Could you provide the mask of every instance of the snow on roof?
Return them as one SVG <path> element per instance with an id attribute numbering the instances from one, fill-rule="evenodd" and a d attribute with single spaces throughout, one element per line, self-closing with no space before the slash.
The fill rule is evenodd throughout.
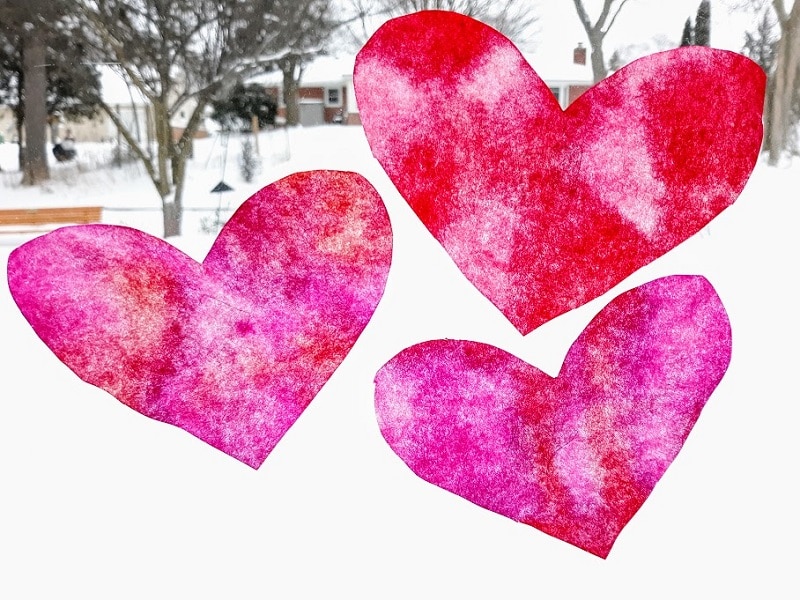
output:
<path id="1" fill-rule="evenodd" d="M 307 87 L 314 87 L 341 83 L 344 78 L 353 74 L 355 55 L 347 55 L 338 57 L 332 56 L 318 56 L 305 66 L 301 80 L 301 85 Z M 259 83 L 266 86 L 282 86 L 282 73 L 276 70 L 258 75 L 247 80 L 250 83 Z"/>
<path id="2" fill-rule="evenodd" d="M 302 82 L 306 85 L 312 86 L 316 84 L 320 84 L 340 82 L 346 76 L 352 75 L 354 67 L 355 59 L 354 55 L 340 57 L 324 56 L 318 57 L 308 65 L 304 71 L 302 78 Z"/>
<path id="3" fill-rule="evenodd" d="M 567 83 L 591 85 L 593 81 L 593 74 L 590 64 L 574 64 L 573 60 L 572 51 L 562 53 L 546 52 L 524 53 L 525 58 L 542 80 L 548 83 Z M 588 63 L 589 53 L 587 48 L 586 53 Z"/>
<path id="4" fill-rule="evenodd" d="M 551 52 L 528 53 L 524 54 L 525 58 L 543 80 L 549 83 L 570 83 L 591 85 L 593 81 L 591 66 L 574 64 L 571 50 L 558 55 Z M 339 83 L 346 77 L 352 76 L 355 59 L 354 54 L 340 57 L 322 56 L 316 58 L 307 65 L 302 76 L 301 85 L 305 87 L 313 87 Z M 259 83 L 266 86 L 280 86 L 282 82 L 282 75 L 278 70 L 256 76 L 248 81 Z M 587 63 L 589 53 L 587 48 Z"/>

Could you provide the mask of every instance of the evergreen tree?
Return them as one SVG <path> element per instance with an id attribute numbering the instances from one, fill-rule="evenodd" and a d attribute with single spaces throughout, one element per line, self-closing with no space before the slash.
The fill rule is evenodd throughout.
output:
<path id="1" fill-rule="evenodd" d="M 776 33 L 777 26 L 770 13 L 765 11 L 761 16 L 754 31 L 749 31 L 745 32 L 745 41 L 741 52 L 756 62 L 765 72 L 770 77 L 773 73 L 773 68 L 776 56 L 777 44 L 779 37 Z"/>
<path id="2" fill-rule="evenodd" d="M 694 31 L 692 25 L 691 18 L 687 18 L 684 27 L 681 39 L 680 45 L 681 47 L 694 45 Z"/>
<path id="3" fill-rule="evenodd" d="M 250 131 L 253 116 L 257 117 L 260 128 L 274 124 L 277 110 L 277 104 L 275 99 L 267 95 L 261 85 L 237 83 L 226 98 L 216 100 L 212 102 L 213 111 L 212 118 L 219 123 L 224 129 L 234 131 Z"/>
<path id="4" fill-rule="evenodd" d="M 248 136 L 242 142 L 241 153 L 239 159 L 240 172 L 243 180 L 248 183 L 252 182 L 255 176 L 260 169 L 260 161 L 255 154 L 253 143 Z"/>
<path id="5" fill-rule="evenodd" d="M 699 5 L 695 21 L 694 41 L 694 45 L 710 47 L 710 29 L 711 25 L 710 2 L 709 0 L 703 0 Z"/>
<path id="6" fill-rule="evenodd" d="M 23 0 L 8 0 L 0 5 L 0 37 L 6 38 L 3 46 L 11 45 L 21 57 L 21 74 L 17 79 L 19 102 L 26 116 L 24 134 L 25 151 L 20 153 L 20 165 L 23 172 L 22 184 L 33 185 L 49 179 L 49 171 L 46 149 L 46 128 L 47 124 L 46 101 L 46 72 L 44 66 L 46 64 L 47 44 L 46 40 L 50 24 L 61 15 L 62 3 L 55 1 L 46 5 L 41 5 Z M 18 123 L 20 122 L 20 113 L 16 112 Z"/>
<path id="7" fill-rule="evenodd" d="M 20 143 L 20 169 L 23 173 L 23 183 L 32 185 L 47 179 L 49 175 L 46 147 L 46 131 L 48 122 L 54 123 L 59 116 L 75 119 L 92 116 L 97 110 L 100 100 L 100 82 L 96 70 L 86 63 L 86 54 L 80 29 L 67 2 L 53 0 L 45 6 L 20 0 L 14 0 L 0 6 L 0 103 L 10 107 L 15 117 L 19 141 L 25 143 L 25 152 Z"/>

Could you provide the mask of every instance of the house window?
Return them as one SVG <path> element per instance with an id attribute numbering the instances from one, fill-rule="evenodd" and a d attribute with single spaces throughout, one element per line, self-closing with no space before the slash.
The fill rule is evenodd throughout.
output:
<path id="1" fill-rule="evenodd" d="M 341 98 L 341 90 L 338 88 L 326 88 L 325 95 L 325 105 L 327 106 L 336 107 L 341 106 L 342 101 Z"/>
<path id="2" fill-rule="evenodd" d="M 557 87 L 551 87 L 549 88 L 559 103 L 559 105 L 563 106 L 561 94 L 561 87 L 555 86 Z"/>

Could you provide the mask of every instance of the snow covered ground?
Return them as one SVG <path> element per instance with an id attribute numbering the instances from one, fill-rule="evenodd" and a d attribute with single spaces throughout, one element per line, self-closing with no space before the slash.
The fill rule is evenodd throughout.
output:
<path id="1" fill-rule="evenodd" d="M 372 157 L 360 127 L 325 127 L 263 133 L 259 145 L 265 158 L 261 174 L 250 185 L 241 180 L 237 164 L 239 140 L 230 139 L 223 179 L 236 190 L 220 196 L 208 192 L 223 176 L 224 147 L 219 138 L 198 142 L 185 194 L 189 209 L 178 246 L 200 261 L 215 237 L 201 230 L 218 205 L 233 208 L 262 186 L 294 171 L 323 168 L 359 171 L 373 183 L 386 201 L 394 232 L 394 259 L 385 295 L 364 334 L 334 376 L 257 472 L 177 429 L 143 417 L 73 375 L 37 338 L 13 304 L 5 280 L 7 255 L 24 237 L 0 235 L 0 598 L 232 598 L 554 598 L 797 597 L 800 527 L 797 469 L 800 448 L 797 369 L 800 328 L 798 293 L 800 162 L 785 168 L 758 166 L 741 198 L 706 229 L 597 300 L 555 320 L 524 338 L 467 282 L 405 204 Z M 604 561 L 537 531 L 484 510 L 416 478 L 383 442 L 373 416 L 373 374 L 393 355 L 415 342 L 444 337 L 479 340 L 503 347 L 555 375 L 571 342 L 596 313 L 621 291 L 657 277 L 677 273 L 702 273 L 714 284 L 729 313 L 734 335 L 733 361 L 678 457 Z M 157 197 L 140 166 L 96 170 L 108 157 L 109 148 L 81 146 L 79 162 L 55 167 L 53 183 L 26 190 L 16 185 L 14 145 L 0 145 L 0 208 L 92 204 L 105 206 L 104 222 L 131 225 L 157 235 L 162 231 Z"/>

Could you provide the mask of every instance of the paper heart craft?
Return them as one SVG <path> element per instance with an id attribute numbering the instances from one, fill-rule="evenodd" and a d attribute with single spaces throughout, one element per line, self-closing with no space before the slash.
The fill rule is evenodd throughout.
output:
<path id="1" fill-rule="evenodd" d="M 361 119 L 373 153 L 407 202 L 468 279 L 524 334 L 556 316 L 594 299 L 635 271 L 693 235 L 737 198 L 755 165 L 761 144 L 765 75 L 755 63 L 736 53 L 702 47 L 681 48 L 637 60 L 588 90 L 565 110 L 511 42 L 498 32 L 468 17 L 442 11 L 426 11 L 388 21 L 368 42 L 357 56 L 354 81 Z"/>
<path id="2" fill-rule="evenodd" d="M 14 300 L 39 337 L 80 378 L 109 392 L 124 404 L 149 417 L 176 425 L 253 468 L 257 469 L 341 363 L 368 322 L 384 290 L 392 253 L 391 231 L 387 213 L 377 192 L 359 175 L 343 172 L 320 171 L 295 174 L 268 186 L 246 201 L 225 225 L 203 263 L 197 263 L 166 242 L 131 228 L 102 225 L 67 227 L 39 237 L 14 250 L 8 261 L 8 281 Z"/>
<path id="3" fill-rule="evenodd" d="M 731 334 L 727 315 L 715 291 L 704 277 L 671 275 L 622 294 L 598 314 L 572 346 L 556 379 L 502 350 L 482 343 L 453 340 L 429 341 L 404 350 L 388 362 L 376 375 L 375 403 L 380 430 L 391 448 L 419 477 L 491 511 L 532 526 L 605 559 L 620 532 L 639 509 L 680 450 L 706 402 L 726 371 L 731 356 Z"/>

